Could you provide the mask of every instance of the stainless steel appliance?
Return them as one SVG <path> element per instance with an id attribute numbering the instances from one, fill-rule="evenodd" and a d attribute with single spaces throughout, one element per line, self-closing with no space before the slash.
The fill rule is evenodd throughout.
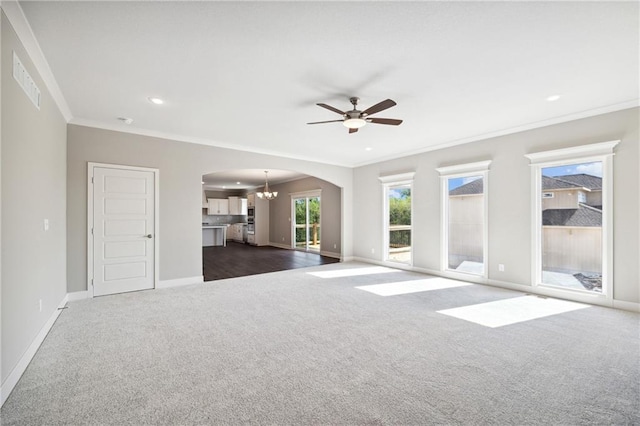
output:
<path id="1" fill-rule="evenodd" d="M 255 225 L 254 218 L 253 216 L 249 216 L 247 222 L 247 234 L 253 235 L 254 233 L 255 235 Z"/>

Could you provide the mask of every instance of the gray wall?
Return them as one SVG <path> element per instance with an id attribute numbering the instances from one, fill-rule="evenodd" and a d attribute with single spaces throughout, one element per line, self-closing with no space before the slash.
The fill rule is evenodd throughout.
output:
<path id="1" fill-rule="evenodd" d="M 341 249 L 341 219 L 340 215 L 341 209 L 341 189 L 329 182 L 313 177 L 272 185 L 272 190 L 279 192 L 279 196 L 274 200 L 270 201 L 270 242 L 280 245 L 285 245 L 290 247 L 292 243 L 291 238 L 291 200 L 290 193 L 300 192 L 321 189 L 321 249 L 323 253 L 333 254 L 339 257 Z"/>
<path id="2" fill-rule="evenodd" d="M 66 295 L 66 123 L 6 17 L 2 12 L 1 68 L 1 111 L 2 115 L 1 144 L 2 243 L 1 314 L 2 361 L 1 378 L 3 383 L 24 353 Z M 12 51 L 15 51 L 41 91 L 42 98 L 40 111 L 35 107 L 12 76 Z M 46 217 L 50 222 L 50 231 L 44 232 L 43 221 Z M 42 299 L 42 312 L 38 307 Z"/>
<path id="3" fill-rule="evenodd" d="M 87 162 L 95 162 L 150 167 L 160 169 L 159 184 L 160 188 L 159 203 L 160 280 L 169 280 L 202 276 L 201 236 L 202 210 L 202 175 L 229 169 L 246 168 L 262 168 L 291 170 L 319 177 L 342 187 L 348 202 L 343 204 L 343 214 L 344 231 L 341 237 L 343 252 L 351 254 L 351 203 L 352 169 L 305 161 L 206 146 L 75 125 L 68 125 L 67 192 L 68 292 L 86 290 L 87 174 Z"/>
<path id="4" fill-rule="evenodd" d="M 354 169 L 354 205 L 359 206 L 354 224 L 354 256 L 381 261 L 383 244 L 382 235 L 382 191 L 378 176 L 406 171 L 416 171 L 413 194 L 414 210 L 414 266 L 436 271 L 440 270 L 440 208 L 438 167 L 492 159 L 489 175 L 489 234 L 488 267 L 489 279 L 531 286 L 531 178 L 529 162 L 523 155 L 530 153 L 620 139 L 614 158 L 614 298 L 621 301 L 640 302 L 640 288 L 638 273 L 640 199 L 638 188 L 640 156 L 639 151 L 639 110 L 635 108 L 458 146 L 361 167 Z M 505 264 L 505 272 L 498 272 L 497 263 Z M 365 205 L 367 214 L 362 214 Z"/>

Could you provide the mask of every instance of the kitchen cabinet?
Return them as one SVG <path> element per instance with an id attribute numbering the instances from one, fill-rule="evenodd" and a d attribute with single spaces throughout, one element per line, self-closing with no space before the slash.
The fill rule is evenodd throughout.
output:
<path id="1" fill-rule="evenodd" d="M 239 208 L 238 203 L 239 197 L 234 196 L 232 197 L 228 197 L 229 209 L 229 214 L 232 215 L 239 215 Z"/>
<path id="2" fill-rule="evenodd" d="M 239 224 L 234 224 L 230 225 L 230 226 L 227 233 L 227 238 L 228 240 L 232 240 L 236 242 L 244 242 L 243 236 L 244 230 L 244 225 L 241 223 L 237 223 Z"/>
<path id="3" fill-rule="evenodd" d="M 247 201 L 248 208 L 249 207 L 254 207 L 255 205 L 255 198 L 256 198 L 255 194 L 248 194 Z"/>
<path id="4" fill-rule="evenodd" d="M 229 199 L 220 199 L 208 198 L 208 210 L 207 215 L 229 215 Z"/>
<path id="5" fill-rule="evenodd" d="M 229 204 L 229 215 L 247 215 L 247 199 L 242 198 L 233 196 L 228 198 Z"/>

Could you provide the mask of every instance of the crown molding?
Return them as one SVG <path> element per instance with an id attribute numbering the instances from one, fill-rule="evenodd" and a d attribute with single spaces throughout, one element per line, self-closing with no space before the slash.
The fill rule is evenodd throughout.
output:
<path id="1" fill-rule="evenodd" d="M 330 162 L 320 161 L 316 158 L 292 154 L 273 150 L 261 149 L 203 138 L 182 135 L 153 130 L 126 126 L 119 123 L 113 124 L 97 121 L 78 118 L 72 118 L 69 124 L 117 132 L 156 138 L 179 142 L 191 143 L 238 151 L 266 155 L 295 160 L 307 161 L 322 164 L 349 168 L 353 167 L 351 165 L 337 162 Z"/>
<path id="2" fill-rule="evenodd" d="M 3 0 L 0 4 L 0 6 L 4 12 L 31 60 L 53 99 L 67 123 L 73 118 L 73 116 L 47 61 L 19 3 L 15 0 Z"/>
<path id="3" fill-rule="evenodd" d="M 356 168 L 391 160 L 438 150 L 464 144 L 517 133 L 535 129 L 582 119 L 638 107 L 640 106 L 640 98 L 592 109 L 569 114 L 535 122 L 525 124 L 465 138 L 450 141 L 426 147 L 395 154 L 374 158 L 370 160 L 350 165 L 349 167 Z"/>

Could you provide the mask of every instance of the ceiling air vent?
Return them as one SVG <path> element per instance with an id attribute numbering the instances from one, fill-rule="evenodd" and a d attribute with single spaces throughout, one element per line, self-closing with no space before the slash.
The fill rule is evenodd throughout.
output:
<path id="1" fill-rule="evenodd" d="M 14 51 L 13 54 L 13 78 L 17 81 L 34 105 L 40 110 L 41 92 L 23 65 Z"/>

